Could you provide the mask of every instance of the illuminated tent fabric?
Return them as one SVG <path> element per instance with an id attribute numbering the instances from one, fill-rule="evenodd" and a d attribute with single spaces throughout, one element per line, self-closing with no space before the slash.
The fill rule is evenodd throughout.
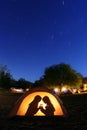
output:
<path id="1" fill-rule="evenodd" d="M 65 116 L 66 114 L 66 110 L 64 106 L 63 107 L 63 103 L 58 96 L 53 93 L 48 89 L 44 88 L 34 88 L 36 89 L 32 89 L 24 93 L 15 104 L 12 110 L 9 115 L 10 117 L 15 116 L 33 116 L 31 115 L 36 116 L 44 116 L 48 115 L 48 116 L 52 115 L 57 116 Z M 49 100 L 50 104 L 45 101 L 44 103 L 44 98 L 46 101 L 46 97 Z M 38 101 L 34 101 L 36 100 L 34 99 L 39 100 L 37 104 L 35 103 Z M 42 109 L 40 109 L 40 108 L 42 104 Z M 27 113 L 29 114 L 26 114 Z"/>

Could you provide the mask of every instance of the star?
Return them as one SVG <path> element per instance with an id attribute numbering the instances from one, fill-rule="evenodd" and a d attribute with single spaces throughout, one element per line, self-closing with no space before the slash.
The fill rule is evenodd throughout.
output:
<path id="1" fill-rule="evenodd" d="M 63 7 L 65 3 L 63 0 L 62 3 Z"/>
<path id="2" fill-rule="evenodd" d="M 54 40 L 54 35 L 51 35 L 51 40 Z"/>

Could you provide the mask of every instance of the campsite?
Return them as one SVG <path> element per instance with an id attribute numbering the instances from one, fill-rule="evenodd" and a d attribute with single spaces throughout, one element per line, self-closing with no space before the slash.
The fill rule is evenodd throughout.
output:
<path id="1" fill-rule="evenodd" d="M 8 115 L 11 110 L 16 102 L 22 95 L 22 93 L 11 93 L 10 91 L 0 90 L 0 129 L 3 130 L 51 130 L 56 129 L 54 130 L 62 129 L 69 130 L 67 129 L 75 130 L 79 129 L 86 130 L 87 128 L 87 94 L 79 94 L 71 95 L 73 94 L 65 95 L 61 95 L 60 98 L 62 100 L 65 107 L 67 111 L 67 116 L 65 117 L 60 117 L 56 116 L 50 117 L 43 116 L 43 117 L 38 116 L 34 117 L 20 117 L 8 118 Z"/>

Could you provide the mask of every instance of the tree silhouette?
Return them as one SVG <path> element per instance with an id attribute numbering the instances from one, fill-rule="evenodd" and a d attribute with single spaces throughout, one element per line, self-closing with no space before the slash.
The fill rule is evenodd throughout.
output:
<path id="1" fill-rule="evenodd" d="M 20 88 L 26 89 L 27 88 L 31 88 L 33 84 L 32 83 L 28 81 L 23 78 L 20 78 L 17 82 L 17 87 Z"/>
<path id="2" fill-rule="evenodd" d="M 82 83 L 82 78 L 83 76 L 79 73 L 78 73 L 73 69 L 72 69 L 70 65 L 62 63 L 60 64 L 54 65 L 47 68 L 45 70 L 44 74 L 41 79 L 43 83 L 44 86 L 59 86 L 64 85 L 75 86 L 73 87 L 78 86 Z"/>
<path id="3" fill-rule="evenodd" d="M 11 75 L 9 70 L 8 70 L 6 65 L 0 65 L 0 87 L 5 88 L 10 88 L 11 86 L 12 75 Z"/>

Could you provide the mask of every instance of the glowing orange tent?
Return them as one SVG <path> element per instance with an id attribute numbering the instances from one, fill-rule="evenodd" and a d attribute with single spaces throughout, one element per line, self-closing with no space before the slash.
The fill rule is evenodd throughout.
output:
<path id="1" fill-rule="evenodd" d="M 64 106 L 63 107 L 63 103 L 58 96 L 51 92 L 49 89 L 45 88 L 36 88 L 32 89 L 24 93 L 15 104 L 12 110 L 9 115 L 10 117 L 17 116 L 65 116 L 66 114 L 66 110 Z"/>

